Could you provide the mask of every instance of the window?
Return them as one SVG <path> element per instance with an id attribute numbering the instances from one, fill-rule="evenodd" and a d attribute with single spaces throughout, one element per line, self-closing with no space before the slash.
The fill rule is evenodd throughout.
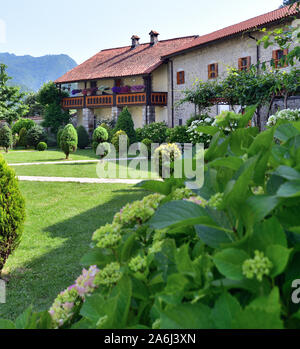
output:
<path id="1" fill-rule="evenodd" d="M 183 124 L 183 120 L 181 119 L 179 119 L 179 126 L 182 126 Z"/>
<path id="2" fill-rule="evenodd" d="M 90 86 L 91 84 L 91 88 L 96 88 L 97 86 L 97 81 L 91 81 Z"/>
<path id="3" fill-rule="evenodd" d="M 179 71 L 181 72 L 177 72 L 177 84 L 180 85 L 185 83 L 185 72 L 183 71 Z"/>
<path id="4" fill-rule="evenodd" d="M 120 79 L 116 79 L 115 82 L 115 86 L 117 87 L 121 87 L 122 83 L 122 80 Z"/>
<path id="5" fill-rule="evenodd" d="M 242 71 L 246 71 L 250 69 L 251 63 L 251 57 L 249 56 L 247 57 L 239 58 L 238 63 L 238 69 Z"/>
<path id="6" fill-rule="evenodd" d="M 213 63 L 213 64 L 208 65 L 208 77 L 209 79 L 213 79 L 218 77 L 218 65 L 217 63 Z"/>
<path id="7" fill-rule="evenodd" d="M 285 61 L 285 55 L 286 57 L 288 53 L 288 49 L 283 49 L 285 50 L 278 49 L 280 50 L 274 50 L 272 56 L 273 61 L 275 68 L 280 68 L 287 67 L 288 65 Z"/>

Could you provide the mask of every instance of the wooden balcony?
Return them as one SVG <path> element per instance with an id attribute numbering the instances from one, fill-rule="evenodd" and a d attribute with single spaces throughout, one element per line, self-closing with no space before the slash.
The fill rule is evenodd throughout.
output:
<path id="1" fill-rule="evenodd" d="M 92 96 L 72 97 L 64 98 L 62 101 L 62 107 L 65 109 L 71 109 L 94 108 L 106 107 L 121 106 L 119 107 L 132 105 L 134 106 L 143 105 L 166 106 L 168 99 L 168 92 L 155 92 L 151 93 L 150 99 L 147 104 L 147 92 L 141 93 L 134 93 L 111 95 Z"/>

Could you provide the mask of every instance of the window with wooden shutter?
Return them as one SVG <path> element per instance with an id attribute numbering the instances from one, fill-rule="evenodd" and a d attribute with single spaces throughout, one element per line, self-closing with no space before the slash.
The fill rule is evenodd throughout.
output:
<path id="1" fill-rule="evenodd" d="M 280 68 L 287 67 L 288 65 L 285 58 L 286 57 L 288 53 L 288 49 L 283 49 L 285 50 L 278 49 L 280 50 L 274 50 L 272 54 L 272 58 L 275 68 Z"/>
<path id="2" fill-rule="evenodd" d="M 213 79 L 218 77 L 218 65 L 217 63 L 213 63 L 213 64 L 208 65 L 208 77 L 209 79 Z"/>
<path id="3" fill-rule="evenodd" d="M 183 71 L 179 71 L 181 72 L 177 72 L 177 84 L 180 85 L 185 83 L 185 72 Z"/>
<path id="4" fill-rule="evenodd" d="M 250 69 L 251 63 L 251 56 L 249 56 L 247 57 L 239 58 L 238 63 L 238 69 L 241 71 L 248 71 Z"/>

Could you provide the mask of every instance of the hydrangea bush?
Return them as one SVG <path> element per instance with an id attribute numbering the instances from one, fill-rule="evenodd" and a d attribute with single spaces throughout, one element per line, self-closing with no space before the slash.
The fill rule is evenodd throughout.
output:
<path id="1" fill-rule="evenodd" d="M 213 122 L 213 118 L 212 118 L 207 115 L 203 115 L 201 119 L 193 121 L 187 130 L 187 134 L 191 143 L 196 144 L 198 144 L 203 143 L 205 147 L 209 146 L 211 140 L 211 136 L 200 131 L 198 131 L 199 126 L 210 126 Z"/>
<path id="2" fill-rule="evenodd" d="M 205 153 L 205 178 L 203 187 L 192 191 L 184 187 L 184 181 L 172 178 L 161 181 L 145 181 L 138 186 L 154 192 L 142 200 L 127 205 L 116 214 L 111 224 L 101 227 L 94 233 L 90 251 L 82 258 L 81 263 L 86 269 L 77 283 L 58 297 L 48 314 L 27 314 L 24 326 L 36 324 L 36 328 L 41 328 L 41 321 L 35 320 L 50 316 L 51 322 L 42 321 L 44 328 L 125 329 L 289 329 L 300 328 L 299 307 L 292 302 L 293 283 L 299 276 L 300 242 L 299 238 L 300 226 L 300 177 L 299 154 L 300 122 L 292 122 L 273 127 L 261 133 L 257 128 L 250 127 L 246 128 L 253 115 L 247 112 L 238 122 L 238 128 L 229 134 L 214 126 L 205 129 L 213 136 L 210 146 Z M 11 329 L 18 325 L 8 321 L 2 320 L 1 325 Z M 92 265 L 90 276 L 86 277 Z"/>
<path id="3" fill-rule="evenodd" d="M 270 127 L 274 126 L 277 124 L 283 123 L 286 122 L 296 121 L 300 120 L 300 109 L 293 110 L 291 109 L 286 109 L 279 111 L 274 115 L 270 116 L 267 122 L 267 126 Z"/>

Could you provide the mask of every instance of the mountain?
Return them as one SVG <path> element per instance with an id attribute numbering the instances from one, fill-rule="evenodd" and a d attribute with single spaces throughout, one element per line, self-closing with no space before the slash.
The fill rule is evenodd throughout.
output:
<path id="1" fill-rule="evenodd" d="M 21 86 L 23 91 L 36 91 L 46 82 L 57 79 L 68 71 L 77 66 L 77 63 L 67 55 L 62 54 L 60 55 L 48 55 L 40 57 L 33 57 L 29 55 L 21 56 L 16 56 L 15 54 L 5 53 L 0 53 L 0 63 L 5 63 L 8 67 L 7 72 L 9 76 L 13 78 L 10 83 L 13 85 Z"/>

